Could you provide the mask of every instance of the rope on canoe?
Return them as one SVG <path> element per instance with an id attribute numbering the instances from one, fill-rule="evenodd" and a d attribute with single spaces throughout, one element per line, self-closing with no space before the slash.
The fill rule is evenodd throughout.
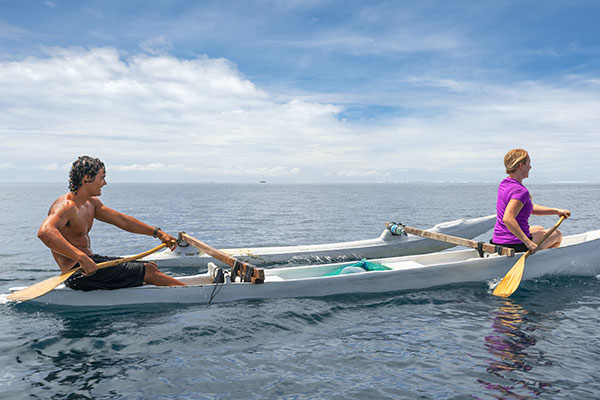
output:
<path id="1" fill-rule="evenodd" d="M 221 290 L 225 283 L 226 282 L 221 282 L 223 283 L 216 283 L 214 286 L 207 305 L 210 305 L 216 296 Z"/>

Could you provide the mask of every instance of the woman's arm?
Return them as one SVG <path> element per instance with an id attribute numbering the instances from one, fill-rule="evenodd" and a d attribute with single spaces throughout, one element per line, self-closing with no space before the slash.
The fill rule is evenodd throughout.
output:
<path id="1" fill-rule="evenodd" d="M 507 205 L 504 213 L 503 220 L 504 223 L 509 230 L 514 235 L 520 240 L 530 249 L 532 254 L 537 250 L 537 246 L 530 238 L 526 236 L 516 220 L 516 217 L 519 213 L 523 207 L 523 203 L 519 200 L 515 199 L 511 199 Z"/>
<path id="2" fill-rule="evenodd" d="M 565 209 L 553 208 L 540 205 L 536 204 L 533 204 L 532 214 L 537 215 L 554 215 L 563 216 L 566 218 L 570 217 L 570 211 Z"/>

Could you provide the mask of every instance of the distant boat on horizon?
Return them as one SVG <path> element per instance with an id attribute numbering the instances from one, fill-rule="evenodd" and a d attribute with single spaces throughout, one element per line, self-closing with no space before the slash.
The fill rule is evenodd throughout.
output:
<path id="1" fill-rule="evenodd" d="M 260 180 L 260 184 L 266 184 L 266 180 L 263 178 L 264 179 Z"/>

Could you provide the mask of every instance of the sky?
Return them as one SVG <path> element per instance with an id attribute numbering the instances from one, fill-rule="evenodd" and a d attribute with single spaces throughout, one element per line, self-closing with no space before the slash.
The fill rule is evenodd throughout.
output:
<path id="1" fill-rule="evenodd" d="M 70 165 L 80 154 L 100 157 L 107 166 L 107 182 L 193 182 L 256 183 L 263 178 L 270 183 L 478 182 L 496 182 L 505 177 L 503 157 L 512 148 L 528 149 L 533 166 L 528 183 L 600 181 L 600 4 L 597 0 L 441 1 L 266 0 L 244 1 L 0 0 L 0 182 L 67 182 Z"/>

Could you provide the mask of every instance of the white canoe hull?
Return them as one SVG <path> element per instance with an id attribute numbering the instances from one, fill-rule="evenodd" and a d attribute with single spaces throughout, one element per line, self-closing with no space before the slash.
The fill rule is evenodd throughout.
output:
<path id="1" fill-rule="evenodd" d="M 434 252 L 450 248 L 455 245 L 412 235 L 394 236 L 386 228 L 379 238 L 348 242 L 313 245 L 223 249 L 224 252 L 243 261 L 259 266 L 279 264 L 293 265 L 318 264 L 351 261 L 355 260 L 401 256 Z M 159 267 L 206 267 L 209 261 L 224 266 L 224 264 L 190 246 L 176 248 L 174 252 L 168 249 L 159 253 L 149 256 L 143 260 L 156 262 Z M 470 239 L 480 235 L 492 229 L 495 223 L 496 215 L 492 215 L 484 217 L 469 219 L 460 219 L 439 224 L 428 231 Z"/>
<path id="2" fill-rule="evenodd" d="M 228 302 L 251 299 L 265 299 L 291 297 L 317 297 L 341 294 L 362 293 L 376 293 L 422 289 L 458 283 L 498 281 L 516 263 L 520 254 L 512 258 L 490 254 L 482 259 L 474 249 L 373 260 L 392 268 L 392 270 L 368 272 L 334 276 L 322 276 L 348 263 L 342 263 L 265 269 L 265 284 L 227 283 L 218 286 L 213 284 L 182 287 L 157 287 L 149 285 L 141 287 L 108 291 L 95 291 L 87 292 L 75 291 L 62 286 L 30 302 L 73 307 L 110 307 L 143 304 L 190 304 Z M 566 237 L 561 248 L 540 251 L 527 259 L 523 276 L 524 280 L 550 275 L 593 276 L 600 274 L 600 230 Z M 179 278 L 192 286 L 195 281 L 204 274 Z"/>

